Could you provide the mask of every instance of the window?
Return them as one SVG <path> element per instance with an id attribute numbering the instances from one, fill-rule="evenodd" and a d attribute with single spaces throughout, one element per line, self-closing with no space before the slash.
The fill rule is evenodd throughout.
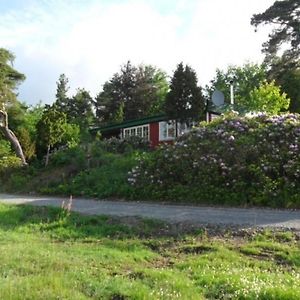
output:
<path id="1" fill-rule="evenodd" d="M 123 130 L 123 138 L 125 138 L 125 139 L 131 136 L 138 136 L 143 138 L 147 140 L 149 140 L 149 125 L 147 124 L 148 125 L 144 125 L 132 127 L 124 129 Z"/>
<path id="2" fill-rule="evenodd" d="M 149 126 L 143 126 L 143 137 L 147 140 L 149 140 Z"/>
<path id="3" fill-rule="evenodd" d="M 173 140 L 175 137 L 175 121 L 171 121 L 167 122 L 164 121 L 159 123 L 159 139 L 160 141 L 169 140 Z"/>
<path id="4" fill-rule="evenodd" d="M 128 129 L 124 129 L 124 136 L 123 134 L 124 138 L 128 138 L 130 135 L 130 130 Z"/>
<path id="5" fill-rule="evenodd" d="M 176 129 L 176 124 L 174 120 L 166 122 L 167 121 L 164 121 L 159 123 L 159 140 L 162 141 L 172 140 L 176 137 L 175 133 L 177 128 L 177 136 L 179 136 L 185 133 L 190 131 L 191 129 L 195 124 L 195 122 L 190 123 L 189 126 L 185 123 L 177 123 L 177 127 Z"/>
<path id="6" fill-rule="evenodd" d="M 143 137 L 143 128 L 141 127 L 137 127 L 136 130 L 136 135 L 140 137 Z"/>

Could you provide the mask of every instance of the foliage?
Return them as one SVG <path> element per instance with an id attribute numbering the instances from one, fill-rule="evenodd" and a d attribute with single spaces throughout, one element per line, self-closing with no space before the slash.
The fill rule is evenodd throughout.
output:
<path id="1" fill-rule="evenodd" d="M 210 99 L 215 88 L 224 93 L 226 102 L 230 103 L 230 81 L 234 79 L 234 93 L 235 103 L 246 108 L 248 107 L 249 99 L 251 91 L 258 87 L 267 78 L 265 66 L 251 63 L 247 63 L 241 66 L 229 66 L 227 70 L 225 71 L 218 69 L 217 68 L 215 78 L 211 81 L 210 86 L 206 86 L 206 91 Z"/>
<path id="2" fill-rule="evenodd" d="M 63 124 L 63 129 L 64 133 L 61 139 L 60 144 L 62 144 L 64 147 L 65 145 L 69 148 L 71 148 L 77 146 L 80 142 L 80 128 L 79 126 L 75 124 L 74 124 L 67 123 Z"/>
<path id="3" fill-rule="evenodd" d="M 0 268 L 3 275 L 0 279 L 1 295 L 3 299 L 88 299 L 227 299 L 284 299 L 295 300 L 300 298 L 299 281 L 300 276 L 299 245 L 296 234 L 287 232 L 269 232 L 254 233 L 248 237 L 233 237 L 229 229 L 225 239 L 221 234 L 217 237 L 193 232 L 185 233 L 181 226 L 174 226 L 153 220 L 102 216 L 81 216 L 75 213 L 67 214 L 62 209 L 54 208 L 23 206 L 11 206 L 0 204 L 0 245 L 1 255 Z"/>
<path id="4" fill-rule="evenodd" d="M 263 50 L 267 55 L 267 60 L 271 57 L 276 56 L 279 50 L 283 44 L 288 44 L 289 49 L 285 51 L 285 57 L 290 59 L 290 61 L 294 61 L 300 58 L 300 4 L 299 0 L 284 0 L 282 1 L 275 1 L 273 5 L 264 12 L 259 14 L 254 15 L 251 20 L 251 24 L 256 27 L 262 24 L 269 24 L 273 25 L 273 30 L 269 36 L 269 40 L 263 44 Z"/>
<path id="5" fill-rule="evenodd" d="M 129 198 L 132 193 L 132 189 L 127 182 L 127 174 L 134 165 L 135 163 L 135 154 L 131 154 L 123 155 L 103 152 L 99 157 L 93 157 L 89 163 L 90 167 L 88 170 L 87 168 L 80 172 L 65 184 L 61 184 L 55 187 L 51 187 L 53 192 L 61 194 L 69 194 L 92 197 L 104 198 L 121 197 L 125 197 Z"/>
<path id="6" fill-rule="evenodd" d="M 0 108 L 1 110 L 3 105 L 9 105 L 13 104 L 16 100 L 16 96 L 14 92 L 17 87 L 21 82 L 25 80 L 25 75 L 15 70 L 12 66 L 12 64 L 15 58 L 13 54 L 4 48 L 0 48 Z"/>
<path id="7" fill-rule="evenodd" d="M 94 147 L 100 147 L 106 151 L 108 152 L 115 153 L 122 153 L 131 152 L 134 150 L 148 151 L 150 148 L 150 142 L 141 137 L 137 136 L 131 136 L 124 139 L 115 138 L 115 137 L 101 141 L 95 143 Z"/>
<path id="8" fill-rule="evenodd" d="M 127 181 L 127 174 L 136 163 L 136 157 L 140 154 L 133 149 L 146 149 L 146 142 L 136 139 L 121 143 L 113 143 L 116 141 L 101 141 L 95 142 L 86 146 L 78 146 L 67 149 L 61 149 L 51 153 L 51 158 L 47 167 L 43 168 L 33 165 L 29 168 L 16 170 L 12 173 L 6 176 L 0 176 L 1 183 L 0 187 L 2 191 L 11 192 L 36 192 L 49 194 L 80 195 L 103 198 L 104 197 L 125 197 L 130 198 L 133 192 L 131 187 Z"/>
<path id="9" fill-rule="evenodd" d="M 61 141 L 63 136 L 65 132 L 66 124 L 66 115 L 62 112 L 58 111 L 55 106 L 51 107 L 52 106 L 47 106 L 44 111 L 41 120 L 37 124 L 37 142 L 39 147 L 44 148 L 53 147 L 57 143 Z"/>
<path id="10" fill-rule="evenodd" d="M 204 99 L 201 88 L 197 86 L 197 79 L 195 71 L 191 67 L 187 65 L 184 68 L 183 63 L 180 63 L 174 73 L 173 77 L 171 81 L 170 90 L 166 96 L 165 111 L 169 119 L 173 120 L 177 120 L 183 123 L 192 120 L 198 120 L 203 117 L 205 104 Z"/>
<path id="11" fill-rule="evenodd" d="M 21 162 L 19 158 L 12 154 L 9 143 L 6 140 L 0 139 L 0 176 L 3 177 L 7 176 L 9 172 L 9 170 L 15 168 L 15 167 L 19 167 L 21 166 Z M 2 183 L 0 177 L 0 184 Z"/>
<path id="12" fill-rule="evenodd" d="M 17 101 L 15 91 L 17 87 L 25 78 L 25 76 L 14 69 L 12 65 L 13 65 L 14 55 L 10 52 L 4 48 L 0 48 L 0 131 L 3 137 L 9 141 L 14 149 L 16 154 L 21 160 L 23 165 L 27 165 L 26 159 L 19 141 L 16 135 L 11 129 L 9 124 L 11 111 L 16 111 L 18 116 L 22 113 L 23 106 Z M 6 112 L 10 110 L 10 113 Z"/>
<path id="13" fill-rule="evenodd" d="M 1 158 L 5 156 L 10 155 L 11 153 L 10 145 L 9 145 L 8 141 L 1 139 L 0 140 L 0 156 Z"/>
<path id="14" fill-rule="evenodd" d="M 250 92 L 250 95 L 248 104 L 248 108 L 252 111 L 261 111 L 266 112 L 272 114 L 277 114 L 283 111 L 286 111 L 289 107 L 290 101 L 287 97 L 285 93 L 281 93 L 280 88 L 276 86 L 273 80 L 270 84 L 266 81 L 260 84 L 258 88 L 256 88 Z"/>
<path id="15" fill-rule="evenodd" d="M 88 91 L 82 88 L 77 89 L 76 94 L 71 97 L 68 97 L 69 86 L 68 83 L 69 81 L 65 74 L 61 74 L 57 83 L 56 98 L 54 105 L 58 111 L 65 113 L 67 120 L 68 124 L 78 125 L 80 129 L 82 137 L 84 137 L 88 127 L 93 123 L 94 119 L 94 114 L 92 109 L 94 102 Z M 76 126 L 72 129 L 76 128 Z"/>
<path id="16" fill-rule="evenodd" d="M 69 83 L 69 81 L 65 74 L 61 74 L 59 77 L 57 84 L 56 95 L 56 99 L 55 103 L 59 110 L 65 113 L 66 114 L 68 114 L 70 107 L 70 99 L 69 99 L 67 94 L 69 90 L 68 81 Z"/>
<path id="17" fill-rule="evenodd" d="M 296 64 L 289 62 L 284 56 L 280 58 L 278 57 L 273 58 L 269 63 L 268 78 L 270 80 L 275 80 L 277 84 L 281 86 L 282 91 L 284 91 L 291 100 L 289 111 L 294 112 L 300 112 L 300 88 L 299 90 L 300 82 L 300 61 Z"/>
<path id="18" fill-rule="evenodd" d="M 32 139 L 29 132 L 26 128 L 22 127 L 20 127 L 17 131 L 17 135 L 21 145 L 24 152 L 24 154 L 27 160 L 30 160 L 35 157 L 36 149 L 35 140 Z"/>
<path id="19" fill-rule="evenodd" d="M 58 168 L 62 166 L 68 166 L 72 167 L 72 172 L 78 172 L 82 170 L 86 167 L 86 149 L 78 146 L 77 147 L 73 147 L 60 150 L 53 152 L 49 166 L 50 169 Z"/>
<path id="20" fill-rule="evenodd" d="M 129 175 L 129 181 L 137 191 L 137 198 L 160 199 L 186 201 L 186 199 L 200 203 L 240 205 L 248 205 L 282 207 L 300 207 L 299 197 L 300 193 L 300 115 L 290 115 L 272 116 L 261 115 L 251 118 L 232 117 L 227 119 L 220 119 L 208 125 L 203 125 L 182 137 L 173 145 L 166 146 L 141 160 Z"/>
<path id="21" fill-rule="evenodd" d="M 97 118 L 102 122 L 120 122 L 126 120 L 138 118 L 161 112 L 166 94 L 168 90 L 168 84 L 166 78 L 166 74 L 162 71 L 150 65 L 140 65 L 136 67 L 129 62 L 127 64 L 121 67 L 121 71 L 113 76 L 109 81 L 104 84 L 103 91 L 96 96 L 95 103 Z"/>
<path id="22" fill-rule="evenodd" d="M 75 95 L 69 100 L 70 102 L 66 116 L 69 123 L 75 124 L 79 125 L 80 129 L 83 130 L 87 128 L 93 122 L 94 114 L 93 116 L 92 105 L 92 98 L 89 93 L 89 92 L 84 89 L 78 89 Z"/>

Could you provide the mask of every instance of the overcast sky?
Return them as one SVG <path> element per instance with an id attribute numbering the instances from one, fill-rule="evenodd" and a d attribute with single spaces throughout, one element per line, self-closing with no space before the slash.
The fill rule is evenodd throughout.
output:
<path id="1" fill-rule="evenodd" d="M 70 95 L 78 88 L 86 88 L 94 96 L 101 90 L 104 82 L 110 79 L 112 75 L 120 70 L 120 66 L 130 60 L 135 64 L 152 64 L 166 71 L 170 77 L 180 61 L 190 65 L 197 71 L 199 83 L 203 86 L 213 78 L 216 68 L 224 69 L 231 64 L 242 64 L 247 61 L 262 62 L 261 45 L 267 38 L 267 28 L 261 28 L 257 34 L 250 24 L 251 15 L 262 12 L 272 4 L 275 0 L 127 0 L 0 0 L 0 46 L 8 49 L 16 55 L 15 68 L 24 73 L 28 79 L 19 87 L 19 99 L 33 105 L 40 100 L 45 103 L 52 103 L 55 97 L 56 82 L 61 73 L 65 73 L 71 86 Z"/>

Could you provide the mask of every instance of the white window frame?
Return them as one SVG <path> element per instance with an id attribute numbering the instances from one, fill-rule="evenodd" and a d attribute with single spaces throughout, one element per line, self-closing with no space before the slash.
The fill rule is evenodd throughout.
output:
<path id="1" fill-rule="evenodd" d="M 189 127 L 184 123 L 184 126 L 181 126 L 181 123 L 177 122 L 177 128 L 176 127 L 175 121 L 173 120 L 169 120 L 171 121 L 165 121 L 159 122 L 159 141 L 170 141 L 175 139 L 176 138 L 175 134 L 176 130 L 177 129 L 177 137 L 182 135 L 185 133 L 189 132 L 196 124 L 196 122 L 192 122 Z M 174 136 L 170 136 L 168 135 L 169 131 L 169 127 L 171 126 L 171 123 L 174 128 Z M 166 131 L 167 135 L 165 137 L 163 134 L 164 129 L 163 126 L 166 126 Z"/>
<path id="2" fill-rule="evenodd" d="M 146 138 L 146 140 L 150 141 L 150 128 L 149 124 L 145 124 L 147 125 L 142 125 L 130 127 L 124 128 L 122 130 L 122 135 L 123 139 L 124 139 L 131 136 L 139 136 L 143 138 Z M 137 135 L 137 129 L 140 128 L 141 130 L 141 136 L 139 135 Z M 147 128 L 148 135 L 146 137 L 145 135 L 144 128 Z"/>
<path id="3" fill-rule="evenodd" d="M 170 141 L 175 139 L 175 132 L 176 128 L 175 121 L 171 120 L 169 121 L 165 121 L 159 122 L 159 141 Z M 169 127 L 172 125 L 174 129 L 174 136 L 169 136 Z M 165 125 L 166 127 L 166 135 L 163 134 L 164 128 Z"/>

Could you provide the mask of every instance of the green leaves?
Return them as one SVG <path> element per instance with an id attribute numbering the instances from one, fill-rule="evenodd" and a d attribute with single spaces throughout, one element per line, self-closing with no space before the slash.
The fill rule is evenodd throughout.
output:
<path id="1" fill-rule="evenodd" d="M 284 111 L 288 109 L 290 103 L 290 99 L 288 99 L 286 94 L 281 92 L 280 87 L 276 86 L 274 80 L 270 83 L 264 80 L 259 86 L 259 87 L 254 89 L 250 94 L 248 106 L 250 110 L 257 111 L 261 111 L 273 114 L 277 114 L 282 111 Z"/>
<path id="2" fill-rule="evenodd" d="M 66 120 L 66 115 L 62 112 L 58 111 L 55 107 L 50 107 L 48 106 L 45 110 L 41 119 L 37 125 L 37 138 L 38 144 L 45 147 L 49 146 L 51 147 L 57 143 L 60 142 L 65 132 Z"/>
<path id="3" fill-rule="evenodd" d="M 230 80 L 234 79 L 234 83 L 235 103 L 242 106 L 246 108 L 248 107 L 250 93 L 253 89 L 257 88 L 262 81 L 266 79 L 266 71 L 264 66 L 256 64 L 251 63 L 247 63 L 241 66 L 229 66 L 227 70 L 225 71 L 217 69 L 215 77 L 211 82 L 211 85 L 206 87 L 207 92 L 210 98 L 214 90 L 217 89 L 223 92 L 225 96 L 225 102 L 229 103 L 230 97 Z"/>

